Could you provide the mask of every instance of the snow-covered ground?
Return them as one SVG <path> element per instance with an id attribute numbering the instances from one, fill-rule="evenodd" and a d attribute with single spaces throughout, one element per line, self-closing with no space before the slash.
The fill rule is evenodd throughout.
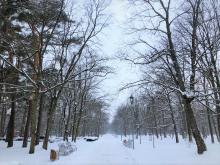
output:
<path id="1" fill-rule="evenodd" d="M 6 148 L 6 144 L 1 141 L 0 144 L 0 165 L 219 165 L 220 163 L 220 143 L 212 144 L 207 140 L 208 151 L 202 155 L 197 155 L 195 145 L 182 140 L 179 145 L 175 143 L 174 139 L 169 138 L 161 140 L 159 139 L 155 139 L 155 148 L 153 148 L 153 140 L 149 137 L 142 137 L 142 143 L 140 146 L 139 141 L 135 141 L 135 150 L 130 149 L 125 147 L 122 143 L 120 136 L 117 136 L 108 134 L 103 136 L 99 140 L 92 142 L 86 142 L 83 138 L 79 139 L 77 143 L 77 151 L 67 156 L 63 156 L 58 160 L 54 162 L 50 162 L 49 157 L 50 151 L 45 151 L 41 149 L 41 145 L 36 149 L 36 153 L 32 155 L 28 155 L 28 149 L 21 148 L 21 142 L 15 142 L 15 147 L 11 148 Z M 50 144 L 50 148 L 57 148 L 58 142 Z"/>

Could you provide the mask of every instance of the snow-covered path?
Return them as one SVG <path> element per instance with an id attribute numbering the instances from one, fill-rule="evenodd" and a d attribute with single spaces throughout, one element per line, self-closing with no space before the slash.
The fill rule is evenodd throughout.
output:
<path id="1" fill-rule="evenodd" d="M 72 153 L 71 155 L 65 156 L 60 157 L 60 159 L 54 162 L 49 161 L 49 152 L 44 151 L 38 146 L 35 155 L 30 155 L 27 153 L 28 149 L 21 148 L 21 142 L 15 142 L 15 147 L 7 149 L 5 145 L 1 141 L 1 146 L 4 146 L 4 153 L 1 147 L 0 152 L 0 165 L 46 165 L 50 164 L 57 165 L 101 165 L 136 165 L 138 164 L 135 160 L 130 153 L 132 149 L 125 148 L 121 142 L 120 138 L 116 138 L 114 135 L 107 134 L 109 135 L 105 135 L 98 140 L 93 142 L 86 142 L 85 140 L 81 139 L 76 143 L 77 147 L 77 152 Z M 57 148 L 57 144 L 51 144 L 50 148 Z"/>
<path id="2" fill-rule="evenodd" d="M 131 149 L 125 148 L 120 140 L 120 139 L 108 134 L 102 137 L 97 141 L 93 142 L 89 142 L 80 144 L 77 144 L 80 146 L 77 151 L 78 152 L 74 153 L 71 157 L 62 157 L 60 161 L 58 161 L 53 164 L 63 164 L 66 162 L 74 162 L 74 164 L 91 165 L 89 164 L 96 165 L 125 165 L 123 164 L 130 165 L 136 165 L 138 164 L 135 160 L 130 153 Z"/>
<path id="3" fill-rule="evenodd" d="M 77 145 L 78 147 L 78 151 L 67 157 L 63 157 L 58 161 L 53 164 L 58 165 L 70 165 L 74 164 L 79 165 L 219 165 L 220 159 L 218 155 L 220 152 L 220 148 L 219 143 L 214 144 L 210 144 L 209 138 L 207 140 L 208 152 L 206 152 L 202 155 L 198 155 L 196 151 L 196 146 L 187 142 L 183 140 L 178 144 L 175 143 L 175 140 L 169 137 L 165 139 L 155 139 L 153 148 L 153 142 L 151 137 L 142 137 L 142 144 L 139 144 L 139 140 L 135 141 L 135 150 L 130 149 L 123 146 L 120 136 L 110 135 L 112 134 L 108 134 L 101 137 L 98 141 L 92 142 L 78 141 Z"/>
<path id="4" fill-rule="evenodd" d="M 78 149 L 77 151 L 67 156 L 63 156 L 58 160 L 52 163 L 49 159 L 50 150 L 46 151 L 41 148 L 41 145 L 36 147 L 36 153 L 32 155 L 28 155 L 28 148 L 21 148 L 21 142 L 15 142 L 15 146 L 12 148 L 6 148 L 6 143 L 0 141 L 0 165 L 219 165 L 220 159 L 219 155 L 220 151 L 220 147 L 219 143 L 211 144 L 209 139 L 206 139 L 206 143 L 208 147 L 208 151 L 203 154 L 199 156 L 196 152 L 196 148 L 194 144 L 190 144 L 182 139 L 179 144 L 176 144 L 174 139 L 170 137 L 162 140 L 160 139 L 155 139 L 155 148 L 153 148 L 152 138 L 148 136 L 149 137 L 142 137 L 142 142 L 141 146 L 137 140 L 135 143 L 135 150 L 130 149 L 123 146 L 120 136 L 117 136 L 108 134 L 99 138 L 99 140 L 92 142 L 86 142 L 83 138 L 79 138 L 76 144 Z M 51 143 L 49 148 L 57 148 L 58 143 Z"/>

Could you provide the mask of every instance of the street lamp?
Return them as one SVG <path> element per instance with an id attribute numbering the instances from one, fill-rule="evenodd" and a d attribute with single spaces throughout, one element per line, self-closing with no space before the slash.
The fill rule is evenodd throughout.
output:
<path id="1" fill-rule="evenodd" d="M 132 106 L 134 102 L 134 98 L 132 94 L 129 98 L 130 98 L 130 102 Z"/>
<path id="2" fill-rule="evenodd" d="M 132 94 L 129 98 L 130 98 L 131 107 L 132 111 L 131 110 L 132 114 L 133 116 L 133 111 L 132 107 L 133 109 L 134 98 Z M 133 146 L 132 144 L 133 151 L 134 149 L 134 131 L 133 133 L 134 129 L 134 124 L 133 126 L 134 122 L 133 120 L 132 127 L 132 138 L 133 144 L 132 142 Z"/>

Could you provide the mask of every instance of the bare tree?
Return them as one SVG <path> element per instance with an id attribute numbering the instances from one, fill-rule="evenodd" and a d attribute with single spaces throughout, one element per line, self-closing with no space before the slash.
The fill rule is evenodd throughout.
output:
<path id="1" fill-rule="evenodd" d="M 196 79 L 196 73 L 198 66 L 199 55 L 198 52 L 198 31 L 200 23 L 201 18 L 201 14 L 202 0 L 187 0 L 184 6 L 183 10 L 181 14 L 176 14 L 171 12 L 172 6 L 173 4 L 171 0 L 166 1 L 160 0 L 158 1 L 144 0 L 142 1 L 138 1 L 142 6 L 143 11 L 136 15 L 144 20 L 148 19 L 151 24 L 146 25 L 144 22 L 142 27 L 133 28 L 133 32 L 139 33 L 147 31 L 158 34 L 157 36 L 161 37 L 161 43 L 158 47 L 156 44 L 152 45 L 142 37 L 139 38 L 138 43 L 141 43 L 146 46 L 152 50 L 147 54 L 143 54 L 137 51 L 140 57 L 135 60 L 130 60 L 136 64 L 160 65 L 162 64 L 166 66 L 165 70 L 170 76 L 174 82 L 173 86 L 167 85 L 160 81 L 148 80 L 143 80 L 142 83 L 153 82 L 159 84 L 166 88 L 174 90 L 180 94 L 183 103 L 186 116 L 186 120 L 188 121 L 188 127 L 192 133 L 197 145 L 198 154 L 202 154 L 206 150 L 206 146 L 198 128 L 194 113 L 192 107 L 192 102 L 196 97 L 195 91 Z M 146 8 L 150 11 L 147 13 L 143 12 Z M 177 42 L 181 40 L 182 43 Z M 141 58 L 143 61 L 141 62 Z"/>

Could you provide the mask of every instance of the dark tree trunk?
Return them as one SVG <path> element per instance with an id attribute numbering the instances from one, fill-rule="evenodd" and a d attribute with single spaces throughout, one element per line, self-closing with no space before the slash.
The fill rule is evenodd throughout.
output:
<path id="1" fill-rule="evenodd" d="M 48 146 L 49 137 L 50 129 L 52 121 L 52 117 L 51 119 L 52 115 L 51 112 L 52 114 L 51 109 L 48 114 L 47 125 L 45 136 L 43 143 L 43 149 L 47 150 Z"/>
<path id="2" fill-rule="evenodd" d="M 216 108 L 216 113 L 217 111 L 218 115 L 216 115 L 217 121 L 218 135 L 219 137 L 220 135 L 220 105 L 219 107 L 220 102 L 218 100 L 217 102 L 216 105 L 217 103 Z"/>
<path id="3" fill-rule="evenodd" d="M 179 112 L 181 116 L 182 120 L 181 125 L 181 132 L 183 139 L 185 139 L 187 134 L 187 127 L 186 116 L 183 105 L 182 104 L 182 99 L 180 95 L 178 95 L 179 107 L 178 105 Z"/>
<path id="4" fill-rule="evenodd" d="M 216 111 L 218 114 L 216 115 L 217 123 L 218 132 L 218 136 L 220 136 L 220 108 L 219 103 L 220 105 L 220 98 L 219 100 L 220 95 L 219 92 L 220 94 L 219 90 L 215 90 L 217 89 L 219 89 L 217 84 L 217 87 L 216 84 L 217 83 L 220 81 L 215 82 L 215 78 L 214 74 L 216 74 L 211 72 L 209 75 L 209 79 L 213 89 L 215 89 L 213 90 L 214 94 L 214 99 L 216 107 Z M 216 64 L 214 63 L 213 63 L 214 65 Z M 216 78 L 218 78 L 217 76 Z"/>
<path id="5" fill-rule="evenodd" d="M 12 147 L 13 145 L 14 132 L 15 118 L 15 97 L 13 94 L 11 97 L 11 113 L 7 129 L 7 135 L 6 140 L 8 143 L 7 147 Z"/>
<path id="6" fill-rule="evenodd" d="M 27 102 L 28 102 L 28 110 L 26 111 L 28 111 L 25 127 L 24 134 L 23 138 L 24 136 L 23 140 L 23 144 L 22 147 L 25 148 L 27 147 L 28 139 L 29 135 L 30 121 L 30 115 L 31 111 L 32 103 L 29 99 Z"/>
<path id="7" fill-rule="evenodd" d="M 73 123 L 72 128 L 72 143 L 74 141 L 75 133 L 75 123 Z"/>
<path id="8" fill-rule="evenodd" d="M 42 118 L 43 108 L 44 100 L 44 96 L 42 93 L 40 96 L 39 109 L 38 118 L 37 127 L 36 136 L 36 140 L 35 145 L 38 145 L 39 144 L 41 129 Z"/>
<path id="9" fill-rule="evenodd" d="M 76 138 L 77 138 L 79 132 L 79 128 L 81 121 L 83 110 L 83 103 L 82 102 L 84 101 L 81 100 L 81 106 L 80 107 L 78 119 L 77 118 L 75 127 L 74 138 L 74 142 L 76 142 Z"/>
<path id="10" fill-rule="evenodd" d="M 25 108 L 25 110 L 24 114 L 22 118 L 22 122 L 19 135 L 21 137 L 23 137 L 25 128 L 25 126 L 26 122 L 25 124 L 26 120 L 28 111 L 28 108 Z"/>
<path id="11" fill-rule="evenodd" d="M 186 116 L 184 111 L 181 111 L 182 123 L 181 121 L 182 126 L 181 127 L 181 131 L 183 139 L 185 139 L 187 134 L 187 127 Z M 182 110 L 182 109 L 181 108 L 181 110 Z"/>
<path id="12" fill-rule="evenodd" d="M 124 129 L 124 135 L 126 138 L 127 134 L 127 129 L 125 125 L 123 131 Z"/>
<path id="13" fill-rule="evenodd" d="M 74 137 L 74 142 L 76 142 L 76 139 L 78 135 L 79 131 L 79 126 L 81 121 L 81 117 L 79 117 L 76 123 Z"/>
<path id="14" fill-rule="evenodd" d="M 155 112 L 154 106 L 153 109 L 152 108 L 153 112 L 154 124 L 155 129 L 156 137 L 159 138 L 158 127 L 157 120 Z M 154 104 L 153 102 L 153 107 L 154 105 Z"/>
<path id="15" fill-rule="evenodd" d="M 214 143 L 214 138 L 212 126 L 211 119 L 212 116 L 211 115 L 210 109 L 207 107 L 209 107 L 208 102 L 206 99 L 207 111 L 207 116 L 209 128 L 211 138 L 211 142 Z"/>
<path id="16" fill-rule="evenodd" d="M 200 132 L 197 126 L 196 120 L 191 106 L 191 99 L 184 98 L 184 103 L 185 109 L 189 122 L 192 133 L 194 138 L 197 145 L 197 150 L 198 154 L 202 154 L 203 152 L 207 150 L 205 143 L 202 137 L 201 136 Z"/>
<path id="17" fill-rule="evenodd" d="M 190 125 L 190 121 L 189 118 L 190 118 L 187 112 L 186 111 L 185 109 L 186 114 L 185 112 L 187 126 L 187 129 L 189 142 L 192 142 L 192 133 Z"/>
<path id="18" fill-rule="evenodd" d="M 87 124 L 86 119 L 83 119 L 82 133 L 82 136 L 86 136 L 87 135 L 87 131 L 86 128 L 87 130 L 86 126 Z"/>
<path id="19" fill-rule="evenodd" d="M 73 119 L 72 132 L 72 141 L 74 141 L 75 134 L 76 130 L 75 132 L 76 126 L 76 120 L 77 112 L 77 108 L 75 104 L 74 106 Z M 74 102 L 75 102 L 75 101 L 74 100 Z"/>
<path id="20" fill-rule="evenodd" d="M 71 113 L 70 115 L 71 111 L 71 103 L 68 108 L 68 113 L 67 120 L 65 124 L 64 133 L 64 142 L 65 140 L 68 141 L 69 129 L 69 125 L 70 119 Z"/>
<path id="21" fill-rule="evenodd" d="M 163 130 L 164 138 L 168 137 L 166 135 L 166 133 L 165 120 L 165 118 L 164 111 L 163 113 L 162 111 L 163 124 L 164 125 Z"/>
<path id="22" fill-rule="evenodd" d="M 101 111 L 102 112 L 100 108 L 99 112 L 98 125 L 97 124 L 98 130 L 97 138 L 98 136 L 99 138 L 101 131 L 100 133 L 101 129 L 101 125 L 102 115 Z M 124 129 L 124 134 L 126 138 L 127 133 L 127 129 L 125 124 Z"/>
<path id="23" fill-rule="evenodd" d="M 174 131 L 175 135 L 176 143 L 179 143 L 179 139 L 178 135 L 177 128 L 175 121 L 175 119 L 172 120 L 173 122 Z"/>
<path id="24" fill-rule="evenodd" d="M 1 122 L 0 133 L 0 137 L 4 137 L 5 133 L 5 129 L 6 117 L 6 106 L 7 105 L 3 104 L 3 107 L 1 115 Z"/>
<path id="25" fill-rule="evenodd" d="M 82 124 L 83 122 L 82 127 L 82 136 L 86 136 L 88 134 L 87 131 L 87 120 L 88 119 L 84 118 Z M 84 116 L 87 116 L 87 112 L 85 109 L 84 114 Z"/>
<path id="26" fill-rule="evenodd" d="M 54 113 L 56 109 L 57 101 L 58 98 L 53 97 L 52 99 L 51 97 L 51 101 L 48 113 L 47 120 L 47 126 L 44 140 L 43 145 L 43 149 L 47 150 L 48 146 L 49 137 L 52 125 L 53 116 L 53 112 Z"/>
<path id="27" fill-rule="evenodd" d="M 218 141 L 220 142 L 219 134 L 217 129 L 216 126 L 215 118 L 211 118 L 212 120 L 213 125 L 216 136 Z"/>
<path id="28" fill-rule="evenodd" d="M 170 110 L 171 113 L 171 117 L 173 125 L 175 135 L 176 143 L 179 143 L 179 140 L 177 128 L 175 119 L 173 109 L 170 98 L 169 93 L 168 96 L 167 95 Z"/>
<path id="29" fill-rule="evenodd" d="M 31 103 L 32 101 L 31 106 L 32 104 L 30 111 L 31 109 L 31 116 L 30 114 L 31 122 L 30 120 L 31 126 L 31 141 L 30 145 L 29 154 L 33 154 L 35 151 L 36 134 L 36 127 L 37 125 L 36 118 L 37 120 L 36 116 L 38 101 L 38 89 L 34 89 L 36 90 L 32 93 L 30 100 Z"/>

